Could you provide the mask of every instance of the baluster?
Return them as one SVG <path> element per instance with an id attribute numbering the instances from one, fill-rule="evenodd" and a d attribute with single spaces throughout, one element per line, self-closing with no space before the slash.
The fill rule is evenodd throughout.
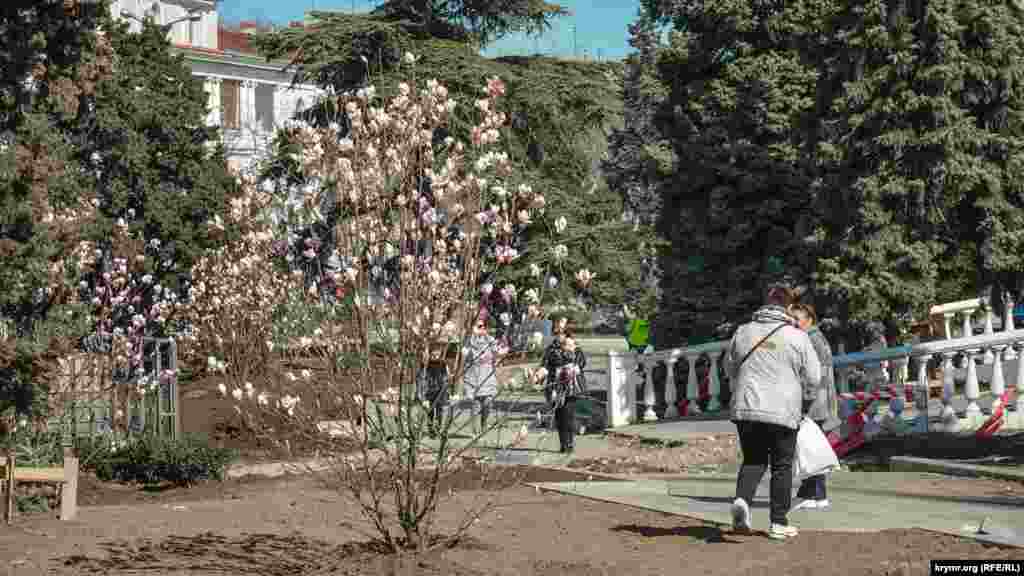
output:
<path id="1" fill-rule="evenodd" d="M 1013 314 L 1015 303 L 1011 294 L 1007 292 L 1004 296 L 1005 310 L 1003 327 L 1003 331 L 1011 331 L 1015 330 L 1014 323 L 1014 314 Z M 1004 361 L 1009 361 L 1016 358 L 1016 353 L 1014 347 L 1008 346 L 1004 353 Z"/>
<path id="2" fill-rule="evenodd" d="M 968 403 L 966 410 L 966 417 L 971 428 L 976 428 L 980 423 L 981 411 L 977 402 L 980 395 L 980 391 L 977 372 L 976 354 L 981 353 L 980 349 L 964 350 L 967 366 L 967 375 L 965 387 L 965 393 Z"/>
<path id="3" fill-rule="evenodd" d="M 984 333 L 986 336 L 994 334 L 993 321 L 993 312 L 991 304 L 988 298 L 982 300 L 984 307 L 985 316 Z M 986 365 L 994 363 L 995 358 L 994 351 L 990 348 L 985 351 L 983 361 Z"/>
<path id="4" fill-rule="evenodd" d="M 912 408 L 911 404 L 914 400 L 914 388 L 917 383 L 909 378 L 909 371 L 910 357 L 906 356 L 898 360 L 898 365 L 896 370 L 897 376 L 897 382 L 902 384 L 902 391 L 899 386 L 894 387 L 894 391 L 898 394 L 902 394 L 902 398 L 905 402 L 907 412 Z"/>
<path id="5" fill-rule="evenodd" d="M 664 415 L 664 419 L 673 418 L 678 418 L 679 415 L 677 403 L 677 390 L 674 367 L 679 357 L 673 354 L 665 360 L 666 362 L 665 399 L 667 406 Z"/>
<path id="6" fill-rule="evenodd" d="M 945 334 L 947 340 L 953 339 L 951 324 L 954 314 L 952 313 L 943 313 Z"/>
<path id="7" fill-rule="evenodd" d="M 943 397 L 942 401 L 943 405 L 941 416 L 945 432 L 955 432 L 959 427 L 959 422 L 956 416 L 955 410 L 952 404 L 955 388 L 955 378 L 953 358 L 956 352 L 943 352 Z"/>
<path id="8" fill-rule="evenodd" d="M 928 403 L 929 383 L 927 371 L 928 357 L 918 357 L 916 390 L 914 392 L 914 397 L 915 421 L 914 432 L 919 433 L 927 433 L 928 429 L 929 419 Z"/>
<path id="9" fill-rule="evenodd" d="M 975 310 L 966 310 L 961 313 L 963 318 L 962 329 L 962 335 L 961 337 L 965 338 L 973 336 L 972 319 Z"/>
<path id="10" fill-rule="evenodd" d="M 718 359 L 718 355 L 712 352 L 711 356 L 709 383 L 709 393 L 710 397 L 707 408 L 707 412 L 718 412 L 721 408 L 720 396 L 721 394 L 721 387 L 719 378 Z"/>
<path id="11" fill-rule="evenodd" d="M 1005 380 L 1003 370 L 1003 355 L 1005 346 L 1002 345 L 992 346 L 994 360 L 992 371 L 992 375 L 990 392 L 994 398 L 992 406 L 992 413 L 995 413 L 996 409 L 1003 403 L 1001 398 L 1005 391 Z"/>
<path id="12" fill-rule="evenodd" d="M 646 408 L 643 417 L 643 421 L 655 421 L 658 419 L 654 410 L 656 399 L 653 378 L 653 361 L 647 361 L 644 363 L 645 377 L 644 401 Z"/>
<path id="13" fill-rule="evenodd" d="M 698 392 L 698 383 L 696 373 L 696 362 L 699 356 L 687 356 L 688 366 L 688 373 L 686 393 L 687 405 L 687 416 L 696 413 Z"/>
<path id="14" fill-rule="evenodd" d="M 1016 413 L 1015 417 L 1017 421 L 1017 427 L 1024 427 L 1024 342 L 1019 342 L 1015 345 L 1017 360 L 1017 365 L 1015 382 L 1016 390 Z"/>

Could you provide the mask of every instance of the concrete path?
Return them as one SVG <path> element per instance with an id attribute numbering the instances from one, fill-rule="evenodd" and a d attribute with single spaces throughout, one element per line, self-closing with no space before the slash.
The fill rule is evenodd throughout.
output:
<path id="1" fill-rule="evenodd" d="M 790 513 L 790 521 L 804 530 L 856 532 L 895 529 L 921 528 L 1005 544 L 1024 547 L 1024 499 L 987 497 L 967 498 L 932 496 L 899 492 L 892 474 L 904 474 L 917 478 L 922 475 L 914 473 L 869 473 L 841 472 L 833 475 L 829 482 L 831 508 L 826 510 L 800 510 Z M 688 477 L 670 480 L 647 479 L 630 482 L 577 482 L 536 484 L 536 488 L 695 518 L 716 524 L 731 525 L 730 508 L 735 489 L 735 477 Z M 768 481 L 760 485 L 752 508 L 754 529 L 767 530 Z"/>

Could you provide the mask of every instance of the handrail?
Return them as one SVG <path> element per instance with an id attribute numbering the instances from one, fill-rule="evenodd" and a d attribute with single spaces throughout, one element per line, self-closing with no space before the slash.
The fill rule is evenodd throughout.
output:
<path id="1" fill-rule="evenodd" d="M 934 306 L 930 308 L 929 312 L 930 316 L 952 314 L 976 310 L 982 308 L 983 304 L 980 298 L 964 300 Z"/>

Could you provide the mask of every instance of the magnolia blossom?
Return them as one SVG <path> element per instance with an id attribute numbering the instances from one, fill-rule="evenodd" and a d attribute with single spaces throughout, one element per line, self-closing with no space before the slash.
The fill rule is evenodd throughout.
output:
<path id="1" fill-rule="evenodd" d="M 511 324 L 511 318 L 510 314 L 506 312 L 502 312 L 499 316 L 499 320 L 500 320 L 502 324 L 507 326 Z"/>
<path id="2" fill-rule="evenodd" d="M 567 247 L 563 244 L 558 244 L 552 248 L 552 255 L 556 261 L 560 262 L 566 259 L 568 255 L 568 251 Z"/>
<path id="3" fill-rule="evenodd" d="M 234 399 L 235 400 L 240 402 L 243 396 L 243 390 L 240 388 L 236 388 L 232 391 L 232 395 Z"/>
<path id="4" fill-rule="evenodd" d="M 494 287 L 492 283 L 486 283 L 481 286 L 481 294 L 485 296 L 489 296 L 492 292 Z"/>
<path id="5" fill-rule="evenodd" d="M 537 290 L 533 288 L 528 288 L 524 293 L 524 298 L 528 304 L 536 304 L 540 302 L 540 298 L 539 294 Z"/>
<path id="6" fill-rule="evenodd" d="M 586 288 L 589 285 L 593 278 L 593 274 L 589 270 L 584 268 L 578 271 L 575 276 L 577 282 L 582 288 Z"/>
<path id="7" fill-rule="evenodd" d="M 257 396 L 257 402 L 259 406 L 267 406 L 269 401 L 268 396 L 266 392 L 260 392 Z"/>
<path id="8" fill-rule="evenodd" d="M 531 276 L 535 278 L 539 278 L 542 274 L 542 270 L 541 267 L 534 263 L 531 263 L 529 268 Z"/>
<path id="9" fill-rule="evenodd" d="M 548 279 L 548 284 L 549 288 L 553 289 L 557 287 L 558 285 L 558 278 L 554 276 L 550 276 Z"/>
<path id="10" fill-rule="evenodd" d="M 563 216 L 561 216 L 555 220 L 554 224 L 556 232 L 560 234 L 564 232 L 568 224 L 567 219 Z"/>
<path id="11" fill-rule="evenodd" d="M 227 395 L 227 388 L 225 384 L 224 383 L 220 383 L 219 385 L 218 383 L 218 390 L 222 397 Z"/>

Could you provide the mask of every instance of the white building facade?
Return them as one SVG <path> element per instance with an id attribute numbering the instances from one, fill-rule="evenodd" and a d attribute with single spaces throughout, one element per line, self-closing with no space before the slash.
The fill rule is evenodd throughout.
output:
<path id="1" fill-rule="evenodd" d="M 215 0 L 115 0 L 112 4 L 113 15 L 128 19 L 133 30 L 141 29 L 140 20 L 150 18 L 158 25 L 168 26 L 168 35 L 174 51 L 182 53 L 194 76 L 202 80 L 208 96 L 208 125 L 220 127 L 228 155 L 228 164 L 235 168 L 243 169 L 262 156 L 271 140 L 275 129 L 312 104 L 322 91 L 312 85 L 291 85 L 292 74 L 283 70 L 287 62 L 267 62 L 262 56 L 219 45 L 225 33 L 221 28 Z"/>

